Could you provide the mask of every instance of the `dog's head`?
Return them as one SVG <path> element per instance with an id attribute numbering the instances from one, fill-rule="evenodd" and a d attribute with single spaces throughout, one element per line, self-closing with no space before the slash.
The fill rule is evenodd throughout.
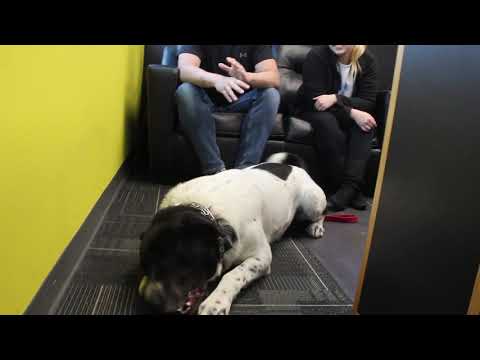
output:
<path id="1" fill-rule="evenodd" d="M 221 251 L 219 244 L 223 234 L 218 224 L 204 215 L 198 210 L 188 206 L 173 206 L 159 211 L 146 231 L 141 235 L 140 262 L 143 276 L 139 289 L 140 296 L 160 313 L 175 313 L 184 306 L 186 300 L 192 292 L 206 287 L 207 283 L 221 273 Z"/>

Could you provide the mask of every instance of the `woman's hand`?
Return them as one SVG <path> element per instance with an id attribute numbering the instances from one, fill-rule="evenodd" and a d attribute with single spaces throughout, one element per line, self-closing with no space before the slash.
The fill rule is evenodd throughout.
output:
<path id="1" fill-rule="evenodd" d="M 319 111 L 324 111 L 331 107 L 332 106 L 337 102 L 337 98 L 336 95 L 331 94 L 333 95 L 321 95 L 314 98 L 312 99 L 316 101 L 315 102 L 314 105 L 318 112 Z"/>
<path id="2" fill-rule="evenodd" d="M 352 109 L 350 115 L 351 117 L 363 131 L 367 132 L 371 130 L 377 126 L 375 119 L 368 113 L 366 112 L 355 109 Z"/>

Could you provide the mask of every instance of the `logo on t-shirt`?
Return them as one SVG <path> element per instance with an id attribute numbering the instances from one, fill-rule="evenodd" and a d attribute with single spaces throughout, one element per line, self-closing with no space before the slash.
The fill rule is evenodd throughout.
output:
<path id="1" fill-rule="evenodd" d="M 240 52 L 239 54 L 239 58 L 247 58 L 248 55 L 247 52 Z"/>

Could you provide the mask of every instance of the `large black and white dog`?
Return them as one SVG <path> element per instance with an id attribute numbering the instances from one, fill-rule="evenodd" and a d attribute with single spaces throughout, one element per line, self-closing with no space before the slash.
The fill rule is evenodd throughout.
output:
<path id="1" fill-rule="evenodd" d="M 145 301 L 153 305 L 161 312 L 189 312 L 195 295 L 202 292 L 210 281 L 221 279 L 217 286 L 198 308 L 198 314 L 228 314 L 233 301 L 242 289 L 256 279 L 270 273 L 272 256 L 270 244 L 281 237 L 295 218 L 307 222 L 306 233 L 316 238 L 323 236 L 325 212 L 327 204 L 324 192 L 299 165 L 300 158 L 286 153 L 273 154 L 265 163 L 241 170 L 233 169 L 210 176 L 203 176 L 178 185 L 171 189 L 160 204 L 159 209 L 148 229 L 141 235 L 140 263 L 144 275 L 139 287 L 139 293 Z"/>

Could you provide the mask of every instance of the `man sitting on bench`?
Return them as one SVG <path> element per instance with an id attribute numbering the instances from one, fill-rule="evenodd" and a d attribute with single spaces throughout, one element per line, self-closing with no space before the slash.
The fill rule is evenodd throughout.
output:
<path id="1" fill-rule="evenodd" d="M 212 115 L 215 112 L 234 112 L 247 113 L 242 120 L 240 142 L 235 164 L 235 168 L 245 168 L 259 163 L 266 144 L 274 125 L 280 101 L 278 89 L 280 79 L 276 62 L 273 58 L 271 45 L 182 45 L 179 52 L 178 66 L 182 83 L 176 91 L 176 99 L 178 106 L 180 124 L 191 142 L 200 161 L 204 175 L 214 174 L 226 169 L 216 142 L 215 120 Z"/>

